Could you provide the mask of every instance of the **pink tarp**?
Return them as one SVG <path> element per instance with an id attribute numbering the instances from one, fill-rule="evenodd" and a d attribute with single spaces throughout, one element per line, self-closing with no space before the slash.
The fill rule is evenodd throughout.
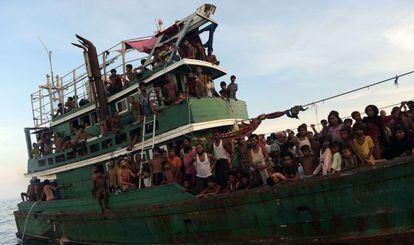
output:
<path id="1" fill-rule="evenodd" d="M 151 37 L 152 38 L 142 40 L 134 41 L 126 41 L 125 44 L 126 49 L 135 49 L 141 52 L 143 52 L 149 54 L 156 43 L 157 39 L 155 36 Z"/>

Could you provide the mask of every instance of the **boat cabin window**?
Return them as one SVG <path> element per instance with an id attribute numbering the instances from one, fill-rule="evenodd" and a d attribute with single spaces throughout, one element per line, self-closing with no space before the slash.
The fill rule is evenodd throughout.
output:
<path id="1" fill-rule="evenodd" d="M 82 116 L 80 120 L 81 120 L 81 125 L 85 127 L 91 126 L 91 119 L 89 114 Z"/>
<path id="2" fill-rule="evenodd" d="M 71 131 L 74 130 L 80 129 L 79 128 L 79 120 L 77 119 L 75 119 L 70 122 L 70 127 Z"/>
<path id="3" fill-rule="evenodd" d="M 126 98 L 121 100 L 117 102 L 116 103 L 116 111 L 120 114 L 124 113 L 128 111 L 128 105 L 127 100 Z"/>
<path id="4" fill-rule="evenodd" d="M 99 145 L 97 142 L 96 144 L 90 145 L 90 152 L 93 153 L 99 151 L 100 147 L 99 149 Z"/>
<path id="5" fill-rule="evenodd" d="M 115 136 L 115 144 L 120 144 L 127 141 L 127 138 L 126 133 L 123 133 L 117 136 Z"/>
<path id="6" fill-rule="evenodd" d="M 98 124 L 98 119 L 97 114 L 98 113 L 94 112 L 92 114 L 91 112 L 92 125 Z"/>
<path id="7" fill-rule="evenodd" d="M 102 141 L 102 149 L 106 149 L 112 147 L 113 143 L 112 144 L 112 140 L 110 137 L 109 139 Z"/>

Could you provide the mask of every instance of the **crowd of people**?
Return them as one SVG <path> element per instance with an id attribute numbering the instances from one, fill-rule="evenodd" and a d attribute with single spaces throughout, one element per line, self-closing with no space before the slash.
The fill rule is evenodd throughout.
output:
<path id="1" fill-rule="evenodd" d="M 290 130 L 273 133 L 269 136 L 252 134 L 247 137 L 239 137 L 233 140 L 222 140 L 220 131 L 214 131 L 211 137 L 204 141 L 185 138 L 168 145 L 168 149 L 152 148 L 152 158 L 145 163 L 140 155 L 125 155 L 109 161 L 106 168 L 102 166 L 94 166 L 92 178 L 94 185 L 94 195 L 101 205 L 103 213 L 107 211 L 106 201 L 110 195 L 139 188 L 146 188 L 175 183 L 183 185 L 183 191 L 193 194 L 198 198 L 204 198 L 212 195 L 257 187 L 264 184 L 271 185 L 318 176 L 326 176 L 367 165 L 380 164 L 386 160 L 414 154 L 414 101 L 409 101 L 391 109 L 391 115 L 386 115 L 385 111 L 381 111 L 374 105 L 370 105 L 365 108 L 365 118 L 357 111 L 352 112 L 351 117 L 342 120 L 337 111 L 331 111 L 326 119 L 321 121 L 322 129 L 318 131 L 315 125 L 300 124 L 296 133 Z M 28 200 L 42 200 L 38 191 L 34 191 L 39 182 L 30 184 L 27 194 Z M 47 200 L 47 194 L 42 198 Z"/>
<path id="2" fill-rule="evenodd" d="M 174 52 L 173 59 L 178 60 L 186 58 L 206 61 L 214 65 L 219 65 L 220 63 L 215 56 L 211 47 L 205 48 L 199 36 L 195 36 L 191 38 L 185 38 L 177 48 L 175 48 L 175 42 L 165 43 L 160 47 L 154 48 L 153 58 L 146 65 L 146 59 L 140 59 L 141 65 L 135 68 L 130 64 L 125 64 L 125 74 L 118 74 L 116 69 L 111 69 L 109 77 L 104 76 L 104 84 L 108 95 L 112 95 L 119 92 L 128 87 L 138 76 L 144 72 L 152 70 L 166 63 L 170 54 Z M 198 67 L 196 72 L 191 72 L 187 74 L 187 81 L 188 85 L 185 91 L 181 91 L 180 96 L 175 83 L 167 85 L 170 82 L 167 75 L 164 83 L 158 83 L 159 87 L 162 87 L 162 92 L 165 97 L 170 97 L 166 101 L 166 105 L 171 104 L 185 95 L 189 95 L 197 97 L 217 95 L 218 96 L 217 92 L 213 91 L 214 85 L 211 78 L 208 74 L 203 74 L 201 67 Z M 76 96 L 70 96 L 65 103 L 59 103 L 53 118 L 71 111 L 76 108 L 89 103 L 90 101 L 86 99 L 80 99 Z M 175 88 L 171 85 L 174 84 Z"/>
<path id="3" fill-rule="evenodd" d="M 232 74 L 228 87 L 225 81 L 221 81 L 221 90 L 216 92 L 211 76 L 205 75 L 201 67 L 198 67 L 196 73 L 188 73 L 185 92 L 179 91 L 177 84 L 173 82 L 171 74 L 166 74 L 162 82 L 155 82 L 150 90 L 147 87 L 147 83 L 140 82 L 137 95 L 132 95 L 128 97 L 128 102 L 130 106 L 133 118 L 133 123 L 142 123 L 145 117 L 157 114 L 166 106 L 173 104 L 185 103 L 188 96 L 200 97 L 220 97 L 225 100 L 233 99 L 237 100 L 237 96 L 238 86 L 236 82 L 236 76 Z M 59 153 L 67 149 L 71 149 L 80 156 L 86 154 L 86 142 L 88 138 L 97 136 L 99 135 L 93 135 L 86 130 L 89 124 L 84 122 L 80 125 L 77 123 L 70 123 L 71 134 L 63 137 L 59 132 L 54 133 L 50 130 L 44 130 L 36 134 L 36 142 L 32 146 L 32 157 L 36 159 L 53 153 Z M 105 118 L 100 124 L 100 135 L 105 135 L 112 132 L 117 136 L 121 128 L 119 112 L 114 112 L 111 117 L 109 114 Z M 68 98 L 70 106 L 66 106 L 58 110 L 70 111 L 76 107 L 76 101 L 72 98 Z M 131 145 L 134 145 L 138 139 L 131 139 Z"/>
<path id="4" fill-rule="evenodd" d="M 217 194 L 252 188 L 266 184 L 270 185 L 318 176 L 325 176 L 367 165 L 380 164 L 388 159 L 406 156 L 414 154 L 414 102 L 401 102 L 401 106 L 392 108 L 391 115 L 387 116 L 384 111 L 379 111 L 375 105 L 368 105 L 365 110 L 366 116 L 362 118 L 359 112 L 352 112 L 352 119 L 341 120 L 338 111 L 330 111 L 327 120 L 321 120 L 322 129 L 318 132 L 314 124 L 309 127 L 305 124 L 299 126 L 296 133 L 291 130 L 273 133 L 266 138 L 262 135 L 251 134 L 247 139 L 240 137 L 233 141 L 220 140 L 220 132 L 216 131 L 208 142 L 192 142 L 188 137 L 169 146 L 169 151 L 153 148 L 153 158 L 147 163 L 142 164 L 140 156 L 134 160 L 132 156 L 123 157 L 109 162 L 108 179 L 109 193 L 116 193 L 138 188 L 145 188 L 173 183 L 179 183 L 184 187 L 184 191 L 194 194 L 198 199 Z"/>

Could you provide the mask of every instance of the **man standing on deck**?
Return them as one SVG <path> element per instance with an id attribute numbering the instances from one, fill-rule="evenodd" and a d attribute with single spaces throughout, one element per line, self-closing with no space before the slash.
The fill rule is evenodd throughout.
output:
<path id="1" fill-rule="evenodd" d="M 196 148 L 196 153 L 197 153 L 194 157 L 194 163 L 196 171 L 196 187 L 197 193 L 199 193 L 207 187 L 207 183 L 210 178 L 211 178 L 212 174 L 213 164 L 214 160 L 213 156 L 210 155 L 205 152 L 202 144 L 201 143 L 197 143 Z"/>
<path id="2" fill-rule="evenodd" d="M 212 150 L 213 155 L 216 160 L 215 169 L 215 175 L 217 183 L 219 184 L 221 189 L 225 189 L 227 186 L 228 182 L 228 178 L 230 170 L 230 162 L 231 144 L 220 139 L 220 135 L 218 131 L 213 132 L 213 140 L 210 144 L 213 146 L 210 146 L 210 150 Z"/>
<path id="3" fill-rule="evenodd" d="M 227 89 L 229 93 L 229 97 L 230 99 L 234 99 L 237 100 L 236 95 L 236 94 L 238 90 L 238 86 L 235 82 L 236 80 L 236 76 L 234 75 L 231 76 L 231 81 L 230 83 L 227 87 Z"/>
<path id="4" fill-rule="evenodd" d="M 153 175 L 152 181 L 153 179 L 153 184 L 156 185 L 156 186 L 161 184 L 163 180 L 162 165 L 162 157 L 160 153 L 160 149 L 158 148 L 153 148 L 152 151 L 153 157 L 150 161 L 150 163 L 151 171 Z"/>
<path id="5" fill-rule="evenodd" d="M 178 96 L 178 89 L 177 84 L 175 84 L 172 80 L 171 74 L 167 74 L 165 77 L 166 83 L 164 84 L 164 88 L 165 104 L 168 105 L 173 104 L 176 100 Z"/>
<path id="6" fill-rule="evenodd" d="M 248 155 L 251 168 L 251 170 L 255 170 L 259 173 L 263 183 L 266 183 L 266 181 L 269 176 L 268 170 L 267 169 L 269 166 L 269 158 L 266 149 L 264 145 L 260 143 L 258 135 L 254 134 L 253 133 L 250 137 L 250 138 L 252 145 L 252 149 L 250 150 L 250 154 Z"/>
<path id="7" fill-rule="evenodd" d="M 163 106 L 163 98 L 160 90 L 160 86 L 159 83 L 155 82 L 153 85 L 153 88 L 148 97 L 149 97 L 148 99 L 150 107 L 151 112 L 156 115 L 157 113 L 158 115 L 159 108 L 162 104 Z"/>

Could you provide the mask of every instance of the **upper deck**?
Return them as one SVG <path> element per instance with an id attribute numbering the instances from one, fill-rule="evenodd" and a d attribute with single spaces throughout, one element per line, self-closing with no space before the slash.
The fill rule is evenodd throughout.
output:
<path id="1" fill-rule="evenodd" d="M 155 79 L 175 69 L 194 71 L 196 66 L 202 66 L 210 72 L 214 79 L 226 74 L 223 68 L 204 61 L 193 59 L 186 59 L 178 53 L 184 39 L 199 38 L 201 34 L 208 33 L 208 39 L 202 46 L 206 48 L 212 48 L 213 42 L 213 36 L 217 23 L 211 17 L 215 11 L 215 5 L 203 4 L 194 13 L 165 29 L 161 27 L 153 36 L 124 40 L 99 54 L 99 64 L 104 83 L 109 81 L 110 69 L 120 69 L 123 81 L 128 80 L 126 66 L 130 64 L 136 67 L 137 73 L 134 79 L 120 92 L 113 94 L 108 94 L 110 102 L 137 88 L 139 82 L 151 83 Z M 88 66 L 84 63 L 62 76 L 51 77 L 46 74 L 46 83 L 39 86 L 39 89 L 31 94 L 32 115 L 34 127 L 38 128 L 53 126 L 65 121 L 68 116 L 86 108 L 93 111 L 95 102 L 88 72 Z M 70 110 L 59 109 L 67 104 L 69 100 L 75 100 L 74 107 Z M 169 49 L 164 50 L 167 45 Z"/>

